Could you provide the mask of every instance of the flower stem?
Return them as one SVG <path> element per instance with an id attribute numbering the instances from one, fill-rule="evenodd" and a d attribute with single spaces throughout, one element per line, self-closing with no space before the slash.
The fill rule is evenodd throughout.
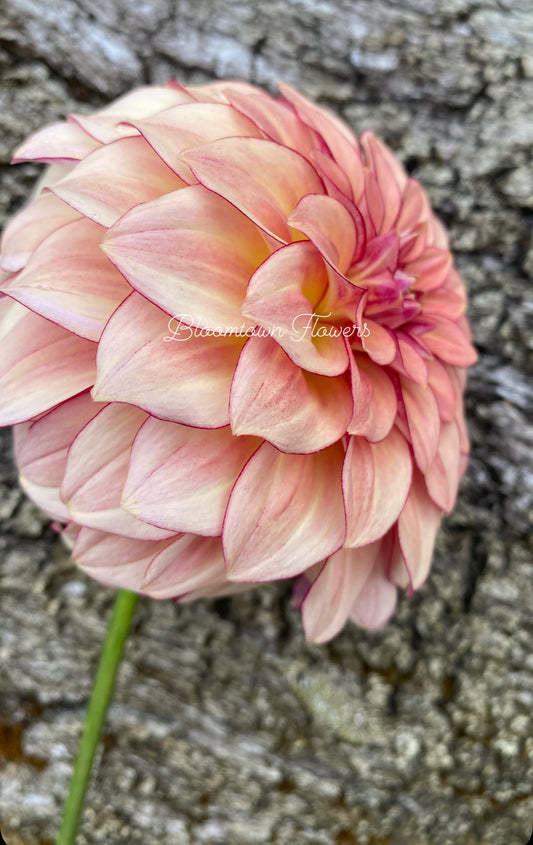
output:
<path id="1" fill-rule="evenodd" d="M 74 845 L 90 777 L 95 755 L 111 700 L 124 646 L 139 596 L 126 590 L 118 590 L 101 655 L 75 764 L 56 845 Z"/>

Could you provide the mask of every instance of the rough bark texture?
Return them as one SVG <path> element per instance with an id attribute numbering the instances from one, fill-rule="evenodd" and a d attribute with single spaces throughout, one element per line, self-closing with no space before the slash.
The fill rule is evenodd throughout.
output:
<path id="1" fill-rule="evenodd" d="M 533 520 L 533 322 L 532 275 L 533 15 L 530 0 L 260 0 L 245 5 L 235 0 L 53 0 L 4 0 L 0 12 L 0 214 L 5 218 L 24 201 L 38 168 L 8 166 L 10 152 L 26 133 L 73 110 L 85 111 L 142 82 L 205 80 L 217 75 L 244 78 L 271 88 L 279 77 L 338 112 L 358 131 L 371 126 L 391 144 L 410 171 L 422 180 L 450 232 L 458 264 L 469 288 L 474 335 L 481 357 L 471 376 L 467 403 L 474 452 L 458 505 L 441 534 L 430 581 L 413 599 L 402 598 L 398 615 L 385 630 L 371 636 L 351 627 L 325 648 L 306 645 L 286 584 L 232 599 L 183 607 L 143 600 L 137 613 L 79 839 L 80 845 L 177 845 L 279 843 L 386 845 L 526 845 L 533 820 L 532 528 Z M 0 471 L 1 577 L 0 826 L 9 845 L 44 845 L 54 839 L 112 595 L 77 572 L 43 518 L 17 489 L 8 433 L 2 432 L 3 457 Z"/>

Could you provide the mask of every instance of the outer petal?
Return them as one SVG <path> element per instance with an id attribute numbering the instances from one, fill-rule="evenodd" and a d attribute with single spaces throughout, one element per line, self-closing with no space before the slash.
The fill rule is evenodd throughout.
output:
<path id="1" fill-rule="evenodd" d="M 456 421 L 442 424 L 437 453 L 425 478 L 429 494 L 437 506 L 447 513 L 451 512 L 456 499 L 461 467 L 461 454 L 459 433 Z"/>
<path id="2" fill-rule="evenodd" d="M 415 384 L 409 380 L 402 377 L 400 379 L 407 424 L 406 436 L 411 440 L 416 461 L 422 472 L 427 472 L 437 452 L 440 433 L 440 418 L 437 404 L 431 388 Z"/>
<path id="3" fill-rule="evenodd" d="M 436 326 L 422 335 L 422 339 L 429 349 L 445 363 L 460 367 L 468 367 L 477 361 L 477 353 L 469 341 L 464 331 L 456 323 L 440 317 Z"/>
<path id="4" fill-rule="evenodd" d="M 265 438 L 282 451 L 300 454 L 317 451 L 330 445 L 342 437 L 352 414 L 352 400 L 348 382 L 341 376 L 329 377 L 303 373 L 271 338 L 252 337 L 247 342 L 241 354 L 231 389 L 230 402 L 230 418 L 233 434 L 253 434 Z"/>
<path id="5" fill-rule="evenodd" d="M 134 441 L 128 475 L 123 493 L 122 507 L 144 521 L 172 531 L 216 536 L 221 534 L 224 514 L 233 484 L 247 461 L 262 442 L 254 437 L 234 437 L 229 427 L 213 430 L 204 430 L 149 418 L 141 427 Z"/>
<path id="6" fill-rule="evenodd" d="M 90 340 L 98 340 L 106 322 L 115 309 L 131 290 L 123 278 L 99 250 L 103 229 L 89 220 L 83 218 L 69 223 L 48 236 L 34 252 L 24 270 L 2 287 L 12 297 L 44 317 L 77 334 Z"/>
<path id="7" fill-rule="evenodd" d="M 278 83 L 279 90 L 286 99 L 291 102 L 300 118 L 322 136 L 330 150 L 333 158 L 343 169 L 348 177 L 352 187 L 354 199 L 357 202 L 364 188 L 362 160 L 358 143 L 355 137 L 345 124 L 332 113 L 313 104 L 297 91 L 286 84 Z"/>
<path id="8" fill-rule="evenodd" d="M 393 361 L 397 351 L 397 344 L 393 335 L 389 329 L 372 320 L 367 318 L 366 321 L 368 332 L 368 336 L 362 335 L 362 344 L 363 348 L 368 354 L 373 361 L 382 366 L 389 364 Z"/>
<path id="9" fill-rule="evenodd" d="M 191 186 L 134 209 L 113 227 L 104 241 L 102 248 L 134 288 L 172 315 L 196 326 L 220 331 L 244 329 L 255 325 L 242 316 L 240 309 L 250 276 L 268 253 L 261 235 L 249 221 L 228 203 L 200 186 Z"/>
<path id="10" fill-rule="evenodd" d="M 0 338 L 3 354 L 0 364 L 0 425 L 10 425 L 30 419 L 90 387 L 95 379 L 95 361 L 96 345 L 70 333 L 30 311 L 7 297 L 0 298 Z"/>
<path id="11" fill-rule="evenodd" d="M 353 400 L 354 398 L 354 413 L 347 430 L 349 434 L 361 435 L 371 442 L 377 442 L 385 438 L 393 426 L 397 412 L 397 403 L 395 387 L 384 369 L 376 365 L 364 355 L 355 354 L 351 366 Z"/>
<path id="12" fill-rule="evenodd" d="M 132 442 L 140 426 L 146 418 L 146 413 L 126 405 L 112 404 L 106 406 L 85 427 L 75 439 L 70 449 L 63 483 L 61 489 L 61 496 L 75 521 L 87 526 L 134 538 L 160 540 L 172 534 L 138 520 L 120 509 L 120 498 L 127 474 Z"/>
<path id="13" fill-rule="evenodd" d="M 105 227 L 109 227 L 123 214 L 137 204 L 146 202 L 183 186 L 183 182 L 162 162 L 143 138 L 129 137 L 119 139 L 100 148 L 86 158 L 69 174 L 53 186 L 53 193 L 84 215 Z"/>
<path id="14" fill-rule="evenodd" d="M 356 549 L 343 548 L 330 557 L 313 583 L 302 604 L 302 619 L 307 640 L 322 643 L 331 639 L 341 630 L 349 616 L 359 593 L 363 588 L 374 565 L 382 543 L 378 542 Z"/>
<path id="15" fill-rule="evenodd" d="M 78 213 L 52 195 L 48 193 L 34 199 L 23 209 L 16 214 L 3 230 L 0 263 L 0 268 L 9 273 L 17 272 L 25 266 L 29 257 L 41 241 L 57 229 L 79 217 Z"/>
<path id="16" fill-rule="evenodd" d="M 295 151 L 270 141 L 254 138 L 226 138 L 189 151 L 182 156 L 202 185 L 228 200 L 265 231 L 282 241 L 287 242 L 293 240 L 287 219 L 303 195 L 311 193 L 324 193 L 324 187 L 318 175 L 310 163 Z"/>
<path id="17" fill-rule="evenodd" d="M 323 297 L 328 286 L 328 276 L 323 260 L 313 245 L 306 241 L 300 241 L 281 248 L 275 252 L 261 265 L 251 278 L 241 312 L 260 326 L 266 328 L 295 364 L 309 371 L 330 376 L 338 375 L 346 370 L 349 362 L 342 337 L 327 335 L 317 338 L 317 330 L 325 326 L 313 309 Z M 335 327 L 329 326 L 326 331 L 333 331 Z"/>
<path id="18" fill-rule="evenodd" d="M 321 142 L 318 135 L 311 128 L 301 121 L 289 105 L 277 99 L 258 89 L 252 94 L 233 91 L 227 93 L 227 99 L 239 112 L 249 118 L 267 137 L 308 157 L 312 151 L 320 147 Z"/>
<path id="19" fill-rule="evenodd" d="M 15 440 L 15 454 L 20 473 L 20 480 L 24 489 L 39 506 L 57 519 L 68 521 L 70 517 L 66 508 L 59 496 L 59 492 L 66 466 L 68 449 L 76 436 L 88 421 L 101 409 L 101 405 L 92 401 L 86 392 L 67 401 L 35 420 L 16 426 L 14 430 Z"/>
<path id="20" fill-rule="evenodd" d="M 332 197 L 324 195 L 308 194 L 301 199 L 289 218 L 289 224 L 300 231 L 310 239 L 328 262 L 344 274 L 350 266 L 356 249 L 356 232 L 352 216 L 344 206 Z"/>
<path id="21" fill-rule="evenodd" d="M 227 582 L 222 544 L 219 538 L 198 537 L 190 535 L 183 535 L 156 555 L 151 562 L 146 572 L 141 589 L 155 598 L 187 598 L 187 594 L 194 591 L 199 595 L 207 595 L 214 586 L 216 595 Z"/>
<path id="22" fill-rule="evenodd" d="M 223 531 L 223 543 L 229 579 L 239 581 L 266 581 L 293 576 L 331 555 L 342 546 L 345 534 L 345 522 L 341 491 L 342 447 L 338 444 L 320 452 L 308 455 L 290 455 L 279 452 L 269 444 L 263 444 L 248 462 L 233 488 L 226 514 Z"/>
<path id="23" fill-rule="evenodd" d="M 386 438 L 378 443 L 369 443 L 362 437 L 351 437 L 345 459 L 343 474 L 343 485 L 347 524 L 346 546 L 357 547 L 373 542 L 383 536 L 396 520 L 403 508 L 409 491 L 412 477 L 412 457 L 407 442 L 397 429 L 393 428 Z M 391 486 L 391 477 L 395 478 Z"/>
<path id="24" fill-rule="evenodd" d="M 264 137 L 256 125 L 230 106 L 219 103 L 191 103 L 167 109 L 146 120 L 138 121 L 134 124 L 161 158 L 180 178 L 189 183 L 196 181 L 190 170 L 181 157 L 185 151 L 222 138 L 238 136 L 251 137 Z"/>
<path id="25" fill-rule="evenodd" d="M 148 567 L 156 555 L 174 542 L 172 538 L 161 541 L 135 539 L 85 527 L 81 527 L 72 550 L 72 558 L 87 574 L 104 584 L 137 592 L 145 592 L 143 585 Z"/>
<path id="26" fill-rule="evenodd" d="M 194 330 L 174 320 L 134 291 L 109 320 L 98 347 L 96 383 L 93 392 L 93 398 L 108 401 L 124 402 L 136 405 L 157 417 L 203 428 L 217 428 L 229 424 L 229 398 L 231 384 L 244 339 L 210 336 L 195 336 Z"/>
<path id="27" fill-rule="evenodd" d="M 395 610 L 397 599 L 397 592 L 395 587 L 389 580 L 385 573 L 385 568 L 381 560 L 372 570 L 370 575 L 355 601 L 350 614 L 352 620 L 358 625 L 370 630 L 380 629 L 390 618 Z"/>
<path id="28" fill-rule="evenodd" d="M 422 477 L 417 472 L 413 479 L 411 491 L 398 521 L 398 534 L 403 560 L 401 564 L 396 563 L 391 572 L 391 576 L 398 584 L 403 585 L 410 583 L 412 589 L 417 589 L 425 580 L 429 571 L 436 534 L 440 524 L 442 512 L 432 501 L 429 497 Z"/>
<path id="29" fill-rule="evenodd" d="M 17 163 L 25 161 L 36 161 L 53 163 L 65 161 L 77 161 L 82 159 L 101 145 L 73 123 L 62 121 L 43 128 L 29 136 L 16 150 L 13 156 L 12 163 Z"/>

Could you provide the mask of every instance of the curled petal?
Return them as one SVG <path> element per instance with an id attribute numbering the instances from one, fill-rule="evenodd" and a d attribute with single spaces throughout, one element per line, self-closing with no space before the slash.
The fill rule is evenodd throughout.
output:
<path id="1" fill-rule="evenodd" d="M 261 265 L 251 278 L 241 312 L 262 327 L 277 341 L 294 363 L 309 371 L 330 376 L 338 375 L 347 369 L 348 360 L 342 336 L 332 332 L 334 327 L 325 328 L 315 311 L 318 302 L 323 299 L 328 287 L 328 275 L 323 260 L 313 245 L 306 241 L 300 241 L 281 248 L 275 252 Z"/>
<path id="2" fill-rule="evenodd" d="M 409 447 L 405 439 L 397 429 L 393 428 L 386 438 L 378 443 L 370 443 L 363 437 L 350 437 L 343 468 L 343 486 L 347 525 L 346 546 L 357 547 L 373 542 L 383 536 L 397 519 L 405 503 L 410 487 L 412 475 L 412 461 Z M 394 473 L 394 486 L 389 482 Z"/>
<path id="3" fill-rule="evenodd" d="M 307 453 L 323 449 L 341 438 L 352 415 L 352 400 L 348 382 L 342 377 L 328 377 L 304 373 L 271 338 L 252 337 L 246 343 L 241 354 L 232 385 L 230 399 L 230 420 L 233 433 L 237 435 L 252 434 L 262 437 L 284 452 Z"/>
<path id="4" fill-rule="evenodd" d="M 247 461 L 262 442 L 254 437 L 233 437 L 229 427 L 213 430 L 205 430 L 150 418 L 141 426 L 133 444 L 128 475 L 123 492 L 122 507 L 144 521 L 172 531 L 216 536 L 221 534 L 224 514 L 233 484 Z"/>
<path id="5" fill-rule="evenodd" d="M 248 462 L 234 486 L 227 509 L 223 530 L 223 543 L 229 579 L 239 581 L 263 581 L 289 577 L 298 574 L 337 551 L 343 544 L 345 535 L 345 520 L 341 493 L 342 447 L 338 444 L 320 452 L 307 455 L 284 454 L 265 442 Z"/>
<path id="6" fill-rule="evenodd" d="M 477 354 L 463 329 L 456 323 L 440 317 L 436 326 L 422 335 L 422 340 L 427 347 L 445 363 L 465 368 L 476 362 Z"/>
<path id="7" fill-rule="evenodd" d="M 354 414 L 347 428 L 349 434 L 364 436 L 369 442 L 377 442 L 385 438 L 393 426 L 397 412 L 397 401 L 395 388 L 386 371 L 374 363 L 365 356 L 356 354 L 352 358 L 351 368 L 352 386 L 354 405 Z"/>
<path id="8" fill-rule="evenodd" d="M 303 197 L 289 217 L 289 224 L 300 231 L 310 239 L 328 262 L 342 273 L 346 272 L 350 265 L 356 248 L 356 233 L 353 218 L 342 204 L 330 196 L 309 194 Z"/>
<path id="9" fill-rule="evenodd" d="M 63 121 L 46 127 L 34 133 L 17 148 L 13 156 L 12 163 L 17 163 L 25 161 L 37 161 L 49 163 L 77 161 L 83 159 L 101 145 L 88 135 L 79 127 L 75 123 Z"/>
<path id="10" fill-rule="evenodd" d="M 440 433 L 440 418 L 437 404 L 433 392 L 429 387 L 415 384 L 408 379 L 400 378 L 408 432 L 407 436 L 411 442 L 417 464 L 423 473 L 427 472 L 437 452 Z"/>

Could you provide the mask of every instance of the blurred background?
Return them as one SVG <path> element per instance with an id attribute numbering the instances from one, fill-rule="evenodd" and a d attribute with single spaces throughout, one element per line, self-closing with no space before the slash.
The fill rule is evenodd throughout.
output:
<path id="1" fill-rule="evenodd" d="M 533 232 L 533 8 L 529 0 L 263 0 L 245 4 L 231 0 L 3 0 L 0 12 L 0 223 L 22 205 L 40 169 L 34 165 L 8 166 L 13 148 L 30 132 L 71 112 L 87 112 L 137 85 L 175 79 L 185 83 L 225 77 L 247 80 L 275 91 L 276 80 L 286 81 L 344 118 L 356 133 L 371 127 L 391 145 L 409 172 L 422 181 L 438 214 L 448 227 L 457 264 L 470 292 L 470 318 L 480 358 L 470 375 L 467 403 L 473 454 L 457 507 L 441 532 L 430 579 L 414 598 L 402 597 L 398 614 L 383 631 L 371 635 L 350 627 L 327 646 L 307 646 L 286 584 L 232 598 L 187 606 L 141 601 L 136 617 L 79 838 L 79 845 L 177 845 L 277 843 L 281 845 L 526 845 L 533 822 L 533 620 Z M 76 570 L 43 516 L 20 493 L 12 466 L 10 432 L 0 431 L 2 454 L 0 469 L 0 826 L 8 845 L 51 845 L 56 832 L 82 720 L 113 594 Z"/>

